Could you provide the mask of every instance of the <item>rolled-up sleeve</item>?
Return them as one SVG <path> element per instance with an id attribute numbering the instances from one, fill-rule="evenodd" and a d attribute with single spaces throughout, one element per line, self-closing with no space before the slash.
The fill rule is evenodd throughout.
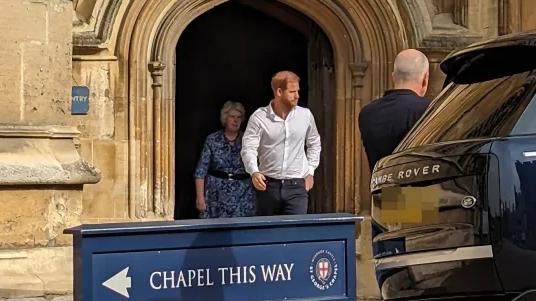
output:
<path id="1" fill-rule="evenodd" d="M 313 114 L 309 111 L 310 115 L 309 124 L 306 135 L 306 142 L 307 150 L 306 154 L 308 162 L 308 175 L 314 175 L 314 170 L 318 167 L 320 159 L 321 147 L 321 141 L 320 136 L 318 132 Z"/>
<path id="2" fill-rule="evenodd" d="M 245 169 L 248 174 L 252 174 L 259 171 L 258 164 L 258 148 L 260 143 L 261 135 L 261 126 L 259 120 L 254 113 L 250 118 L 243 136 L 242 141 L 241 157 L 244 164 Z"/>

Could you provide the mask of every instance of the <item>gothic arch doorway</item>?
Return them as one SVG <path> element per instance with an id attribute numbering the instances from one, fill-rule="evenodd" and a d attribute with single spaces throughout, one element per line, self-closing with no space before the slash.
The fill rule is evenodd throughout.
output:
<path id="1" fill-rule="evenodd" d="M 271 76 L 279 70 L 292 70 L 301 76 L 301 94 L 300 105 L 309 107 L 315 115 L 322 136 L 323 148 L 321 164 L 315 176 L 316 184 L 311 194 L 310 212 L 330 212 L 334 209 L 332 185 L 328 182 L 334 178 L 333 142 L 332 137 L 334 118 L 334 72 L 333 51 L 329 40 L 317 24 L 304 15 L 283 4 L 268 0 L 242 1 L 235 0 L 219 5 L 195 19 L 182 33 L 177 44 L 176 54 L 175 175 L 175 219 L 196 217 L 193 174 L 198 156 L 206 135 L 221 128 L 218 111 L 226 100 L 240 101 L 245 105 L 248 117 L 256 108 L 266 105 L 272 97 L 269 84 Z"/>
<path id="2" fill-rule="evenodd" d="M 332 116 L 331 123 L 318 126 L 328 130 L 322 136 L 332 139 L 333 143 L 323 142 L 334 153 L 322 152 L 333 162 L 333 172 L 325 175 L 321 183 L 316 183 L 316 188 L 327 188 L 333 191 L 319 195 L 330 199 L 319 203 L 334 206 L 333 210 L 313 210 L 317 212 L 333 211 L 342 212 L 366 212 L 369 197 L 367 186 L 368 168 L 364 168 L 357 119 L 362 103 L 378 95 L 387 87 L 390 71 L 389 67 L 398 50 L 403 48 L 406 40 L 405 31 L 398 18 L 391 18 L 399 14 L 390 2 L 373 0 L 326 0 L 318 1 L 302 0 L 244 1 L 239 4 L 249 5 L 299 31 L 299 24 L 290 12 L 305 15 L 322 29 L 309 36 L 308 48 L 317 55 L 309 55 L 308 82 L 316 82 L 315 87 L 333 87 L 334 92 L 327 89 L 308 92 L 308 106 L 312 108 L 316 116 L 325 115 Z M 155 0 L 130 2 L 120 10 L 122 18 L 115 23 L 112 35 L 117 38 L 114 48 L 117 54 L 119 75 L 115 98 L 121 100 L 119 117 L 125 117 L 126 131 L 122 132 L 128 145 L 128 177 L 129 217 L 137 219 L 170 219 L 174 218 L 175 192 L 175 121 L 177 111 L 175 107 L 176 77 L 176 46 L 181 35 L 192 22 L 209 11 L 232 0 Z M 328 106 L 321 102 L 314 102 L 315 97 L 331 97 L 325 93 L 333 93 L 334 97 Z M 280 10 L 268 9 L 262 5 L 278 6 L 286 9 Z M 333 56 L 325 55 L 328 43 Z M 309 48 L 309 43 L 319 46 Z M 278 15 L 274 11 L 283 12 Z"/>

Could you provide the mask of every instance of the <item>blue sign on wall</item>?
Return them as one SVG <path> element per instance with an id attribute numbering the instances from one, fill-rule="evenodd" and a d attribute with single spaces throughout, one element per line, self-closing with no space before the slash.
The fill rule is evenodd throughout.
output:
<path id="1" fill-rule="evenodd" d="M 85 86 L 73 86 L 72 89 L 72 104 L 71 109 L 72 115 L 85 115 L 88 113 L 89 107 L 89 88 Z"/>
<path id="2" fill-rule="evenodd" d="M 84 225 L 64 231 L 74 235 L 74 254 L 75 300 L 100 300 L 115 301 L 138 300 L 148 301 L 231 300 L 355 300 L 355 223 L 358 218 L 347 214 L 329 214 L 280 217 L 268 217 L 118 224 Z"/>

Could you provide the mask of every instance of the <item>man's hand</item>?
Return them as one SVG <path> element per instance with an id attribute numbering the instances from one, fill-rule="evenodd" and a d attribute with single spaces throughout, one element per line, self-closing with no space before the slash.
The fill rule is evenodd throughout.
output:
<path id="1" fill-rule="evenodd" d="M 309 191 L 313 188 L 314 184 L 314 177 L 311 175 L 307 175 L 305 178 L 305 188 L 307 192 Z"/>
<path id="2" fill-rule="evenodd" d="M 206 203 L 204 198 L 198 198 L 196 201 L 196 207 L 200 212 L 204 212 L 206 209 Z"/>
<path id="3" fill-rule="evenodd" d="M 254 186 L 258 191 L 265 191 L 266 189 L 266 182 L 265 184 L 266 179 L 264 175 L 259 172 L 255 172 L 251 175 L 253 187 Z"/>

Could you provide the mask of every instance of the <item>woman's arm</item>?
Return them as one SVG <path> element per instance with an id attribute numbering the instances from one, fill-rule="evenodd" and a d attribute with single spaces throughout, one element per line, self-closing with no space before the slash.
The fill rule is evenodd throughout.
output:
<path id="1" fill-rule="evenodd" d="M 205 191 L 205 177 L 206 177 L 211 159 L 211 152 L 209 135 L 205 141 L 204 146 L 199 159 L 194 175 L 195 180 L 196 200 L 196 208 L 201 212 L 206 210 L 206 205 L 204 189 Z"/>
<path id="2" fill-rule="evenodd" d="M 197 178 L 195 179 L 196 199 L 196 208 L 200 211 L 205 211 L 206 209 L 206 205 L 204 191 L 204 182 L 205 182 L 204 178 Z"/>

